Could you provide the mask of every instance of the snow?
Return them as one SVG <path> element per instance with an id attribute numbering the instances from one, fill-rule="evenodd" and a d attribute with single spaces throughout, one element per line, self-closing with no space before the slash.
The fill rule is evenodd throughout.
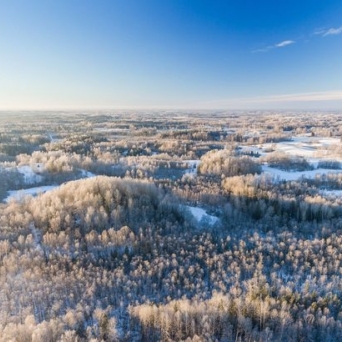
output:
<path id="1" fill-rule="evenodd" d="M 64 139 L 57 139 L 53 137 L 52 133 L 47 134 L 49 135 L 50 141 L 51 143 L 55 143 L 60 142 Z"/>
<path id="2" fill-rule="evenodd" d="M 297 180 L 304 177 L 305 178 L 311 178 L 311 179 L 315 178 L 317 174 L 324 174 L 333 173 L 337 174 L 338 173 L 342 173 L 342 170 L 330 169 L 326 169 L 320 168 L 312 170 L 304 171 L 285 171 L 275 168 L 270 167 L 266 165 L 263 165 L 262 168 L 263 172 L 275 177 L 279 177 L 280 180 L 284 180 L 288 181 Z"/>
<path id="3" fill-rule="evenodd" d="M 301 136 L 297 137 L 293 137 L 291 141 L 286 141 L 275 144 L 275 151 L 282 151 L 290 155 L 306 157 L 313 157 L 317 151 L 326 149 L 332 146 L 339 144 L 340 140 L 336 138 L 331 138 L 325 137 L 327 138 L 316 137 Z"/>
<path id="4" fill-rule="evenodd" d="M 320 193 L 322 196 L 330 199 L 341 198 L 342 196 L 342 190 L 321 190 Z"/>
<path id="5" fill-rule="evenodd" d="M 32 168 L 31 166 L 25 165 L 26 166 L 21 166 L 17 167 L 18 171 L 24 176 L 25 183 L 30 184 L 32 184 L 38 182 L 42 180 L 42 176 L 35 173 Z"/>
<path id="6" fill-rule="evenodd" d="M 240 151 L 244 153 L 247 153 L 252 154 L 250 153 L 259 154 L 261 156 L 263 156 L 267 154 L 263 149 L 254 145 L 250 146 L 239 146 Z"/>
<path id="7" fill-rule="evenodd" d="M 311 158 L 306 158 L 307 162 L 312 166 L 315 168 L 317 168 L 319 163 L 319 162 L 323 160 L 322 158 L 313 158 L 309 157 Z"/>
<path id="8" fill-rule="evenodd" d="M 8 196 L 3 200 L 8 203 L 11 199 L 14 199 L 19 201 L 23 199 L 24 197 L 28 195 L 35 196 L 40 193 L 44 193 L 51 190 L 52 190 L 59 186 L 51 185 L 49 186 L 44 186 L 28 188 L 29 189 L 14 190 L 8 191 Z"/>
<path id="9" fill-rule="evenodd" d="M 336 138 L 324 138 L 322 139 L 318 139 L 318 140 L 321 145 L 321 146 L 325 146 L 329 147 L 328 146 L 340 144 L 340 139 Z"/>
<path id="10" fill-rule="evenodd" d="M 284 143 L 278 143 L 276 147 L 276 151 L 280 151 L 293 156 L 312 157 L 316 151 L 315 147 L 305 143 L 290 142 Z"/>
<path id="11" fill-rule="evenodd" d="M 24 197 L 28 195 L 35 196 L 41 193 L 45 193 L 46 192 L 54 189 L 58 187 L 58 185 L 50 185 L 48 186 L 43 186 L 33 187 L 26 189 L 16 190 L 12 190 L 8 191 L 8 195 L 3 201 L 7 203 L 12 199 L 18 200 L 19 201 L 23 199 Z M 33 179 L 32 174 L 31 176 L 31 171 L 33 172 L 31 168 L 27 166 L 22 166 L 24 167 L 19 167 L 26 172 L 25 176 L 30 177 L 32 177 L 28 179 Z M 93 173 L 85 170 L 81 170 L 82 176 L 88 178 L 95 177 L 97 176 Z M 39 176 L 41 180 L 41 176 L 34 174 L 35 176 Z M 30 185 L 31 183 L 26 182 Z"/>
<path id="12" fill-rule="evenodd" d="M 316 159 L 315 157 L 317 153 L 328 152 L 327 149 L 331 148 L 332 146 L 340 144 L 340 139 L 335 138 L 323 137 L 301 136 L 297 136 L 288 141 L 284 141 L 277 143 L 267 143 L 259 145 L 239 146 L 241 151 L 249 153 L 251 152 L 258 153 L 262 156 L 266 155 L 268 150 L 272 149 L 277 152 L 283 152 L 289 155 L 294 156 L 300 156 L 302 157 Z"/>
<path id="13" fill-rule="evenodd" d="M 192 175 L 196 176 L 197 174 L 197 170 L 199 163 L 200 165 L 200 160 L 186 160 L 185 162 L 187 163 L 189 167 L 185 172 L 185 174 Z"/>
<path id="14" fill-rule="evenodd" d="M 93 173 L 89 171 L 83 170 L 81 170 L 81 173 L 82 177 L 89 178 L 95 177 L 97 176 Z"/>
<path id="15" fill-rule="evenodd" d="M 204 222 L 208 222 L 211 226 L 218 222 L 218 217 L 207 214 L 205 210 L 201 208 L 197 207 L 189 206 L 185 206 L 191 213 L 195 219 L 198 223 Z"/>

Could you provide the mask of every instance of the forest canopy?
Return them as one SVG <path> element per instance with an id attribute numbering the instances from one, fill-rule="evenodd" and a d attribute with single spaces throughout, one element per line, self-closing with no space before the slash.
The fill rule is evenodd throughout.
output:
<path id="1" fill-rule="evenodd" d="M 342 156 L 341 152 L 342 116 L 337 113 L 257 113 L 240 113 L 220 111 L 211 113 L 169 113 L 157 112 L 141 113 L 128 111 L 124 113 L 49 113 L 29 116 L 24 125 L 20 112 L 0 124 L 0 199 L 0 341 L 50 342 L 124 341 L 338 341 L 342 335 L 342 219 Z"/>

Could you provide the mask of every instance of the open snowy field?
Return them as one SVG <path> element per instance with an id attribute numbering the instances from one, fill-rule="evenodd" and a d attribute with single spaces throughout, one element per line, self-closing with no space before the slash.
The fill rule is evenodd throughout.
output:
<path id="1" fill-rule="evenodd" d="M 277 143 L 267 143 L 258 145 L 244 146 L 240 146 L 241 150 L 246 153 L 250 153 L 252 152 L 261 156 L 267 155 L 270 151 L 283 152 L 289 155 L 303 157 L 307 158 L 309 162 L 311 158 L 327 158 L 334 153 L 334 146 L 340 145 L 340 139 L 327 137 L 297 136 L 288 141 L 284 141 Z M 342 158 L 338 159 L 342 160 Z"/>
<path id="2" fill-rule="evenodd" d="M 294 137 L 289 141 L 284 141 L 277 143 L 269 143 L 258 145 L 244 146 L 240 146 L 240 150 L 244 153 L 263 157 L 278 152 L 283 153 L 289 156 L 305 158 L 310 165 L 314 168 L 313 170 L 299 171 L 285 171 L 274 167 L 270 167 L 266 162 L 262 166 L 263 172 L 282 180 L 290 181 L 302 178 L 315 178 L 317 174 L 342 173 L 342 170 L 337 169 L 321 168 L 319 166 L 319 162 L 328 160 L 333 161 L 342 162 L 342 156 L 336 155 L 336 150 L 341 143 L 339 138 L 319 137 L 306 135 Z"/>
<path id="3" fill-rule="evenodd" d="M 310 137 L 306 136 L 302 137 L 300 136 L 298 137 L 293 137 L 292 141 L 288 141 L 282 142 L 275 144 L 275 150 L 284 152 L 287 154 L 295 156 L 308 157 L 328 156 L 329 149 L 333 146 L 339 144 L 341 140 L 334 138 L 330 138 Z M 265 144 L 265 148 L 270 148 L 272 144 Z"/>
<path id="4" fill-rule="evenodd" d="M 185 174 L 196 176 L 197 174 L 197 169 L 200 163 L 200 160 L 189 160 L 185 161 L 187 162 L 189 168 L 186 170 Z"/>
<path id="5" fill-rule="evenodd" d="M 19 190 L 14 190 L 8 191 L 8 196 L 3 200 L 8 203 L 12 199 L 19 201 L 28 195 L 33 196 L 35 196 L 41 193 L 45 193 L 46 192 L 54 189 L 59 186 L 50 185 L 50 186 L 33 187 L 31 188 Z"/>
<path id="6" fill-rule="evenodd" d="M 26 166 L 21 166 L 17 167 L 18 171 L 22 174 L 23 174 L 24 178 L 26 184 L 33 184 L 38 182 L 42 180 L 42 176 L 36 173 L 31 166 L 25 165 Z"/>
<path id="7" fill-rule="evenodd" d="M 316 177 L 316 175 L 321 174 L 338 173 L 342 173 L 342 170 L 330 169 L 316 168 L 318 169 L 303 171 L 286 171 L 282 170 L 272 167 L 266 166 L 268 165 L 263 165 L 262 168 L 263 172 L 275 177 L 275 178 L 279 178 L 279 180 L 293 181 L 298 180 L 302 178 L 310 178 L 312 179 Z"/>
<path id="8" fill-rule="evenodd" d="M 207 212 L 202 208 L 191 206 L 185 206 L 186 209 L 188 209 L 194 218 L 198 223 L 205 222 L 209 224 L 211 226 L 218 222 L 219 218 L 215 216 L 207 214 Z"/>
<path id="9" fill-rule="evenodd" d="M 8 195 L 3 201 L 8 203 L 12 198 L 19 201 L 28 195 L 33 196 L 52 190 L 60 185 L 48 185 L 46 186 L 38 186 L 17 190 L 11 190 L 7 191 Z M 26 184 L 36 184 L 42 180 L 42 176 L 36 173 L 34 169 L 30 166 L 26 165 L 24 166 L 20 166 L 16 168 L 19 172 L 23 174 L 24 178 Z M 84 170 L 80 170 L 82 178 L 88 178 L 97 177 L 94 173 Z M 43 164 L 39 166 L 43 169 Z"/>

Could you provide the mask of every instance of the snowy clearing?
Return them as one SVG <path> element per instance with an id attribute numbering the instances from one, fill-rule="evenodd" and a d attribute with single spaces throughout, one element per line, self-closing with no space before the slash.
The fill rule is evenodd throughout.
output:
<path id="1" fill-rule="evenodd" d="M 33 170 L 31 166 L 25 165 L 23 166 L 21 166 L 17 167 L 18 171 L 24 176 L 25 183 L 30 184 L 36 183 L 42 180 L 42 176 L 38 174 Z"/>
<path id="2" fill-rule="evenodd" d="M 252 145 L 254 146 L 239 146 L 239 148 L 242 153 L 251 154 L 262 156 L 266 155 L 267 154 L 264 150 L 263 148 L 256 146 Z"/>
<path id="3" fill-rule="evenodd" d="M 297 156 L 307 157 L 311 157 L 316 156 L 317 152 L 321 152 L 328 149 L 330 147 L 339 144 L 340 140 L 335 138 L 306 137 L 293 137 L 291 141 L 278 143 L 276 145 L 276 151 L 282 151 L 290 155 Z"/>
<path id="4" fill-rule="evenodd" d="M 342 196 L 342 190 L 321 190 L 320 193 L 320 195 L 329 199 L 341 198 Z"/>
<path id="5" fill-rule="evenodd" d="M 321 157 L 329 157 L 326 155 L 333 151 L 332 146 L 340 144 L 340 139 L 334 138 L 328 138 L 305 136 L 301 136 L 297 137 L 293 137 L 290 141 L 284 141 L 277 143 L 267 143 L 258 145 L 244 146 L 239 146 L 240 150 L 245 153 L 251 153 L 258 154 L 261 156 L 268 154 L 272 150 L 276 152 L 283 152 L 287 154 L 292 156 L 296 156 L 308 158 Z"/>
<path id="6" fill-rule="evenodd" d="M 60 186 L 61 185 L 50 185 L 48 186 L 42 186 L 34 187 L 26 189 L 14 190 L 9 190 L 8 192 L 8 196 L 2 201 L 7 203 L 12 199 L 14 199 L 19 201 L 23 199 L 24 197 L 28 195 L 35 196 L 41 193 L 45 193 L 46 192 L 54 189 Z M 26 175 L 30 176 L 30 180 L 34 179 L 35 178 L 31 175 L 31 171 L 35 176 L 39 176 L 41 178 L 38 180 L 42 179 L 40 175 L 35 174 L 29 166 L 23 166 L 19 168 L 27 172 Z M 80 170 L 81 172 L 82 177 L 86 178 L 90 178 L 95 177 L 97 176 L 93 173 L 85 170 Z M 28 182 L 27 182 L 29 184 L 33 184 Z"/>
<path id="7" fill-rule="evenodd" d="M 97 176 L 93 173 L 89 171 L 84 170 L 80 170 L 81 172 L 82 177 L 89 178 L 95 177 Z"/>
<path id="8" fill-rule="evenodd" d="M 285 171 L 275 168 L 270 167 L 266 165 L 263 165 L 262 168 L 263 172 L 272 176 L 277 177 L 281 180 L 284 180 L 288 181 L 297 180 L 301 178 L 311 178 L 311 179 L 315 178 L 317 174 L 322 174 L 320 175 L 332 173 L 336 174 L 341 173 L 342 173 L 342 170 L 332 169 L 326 169 L 320 168 L 312 170 L 304 171 Z"/>
<path id="9" fill-rule="evenodd" d="M 200 160 L 186 160 L 185 162 L 187 163 L 189 168 L 186 170 L 184 174 L 187 174 L 196 176 L 197 174 L 197 170 L 199 163 L 200 165 Z"/>
<path id="10" fill-rule="evenodd" d="M 207 214 L 207 213 L 204 209 L 197 207 L 189 206 L 185 206 L 185 208 L 189 209 L 189 210 L 195 219 L 198 223 L 207 223 L 211 226 L 218 222 L 219 218 L 215 216 Z"/>
<path id="11" fill-rule="evenodd" d="M 8 191 L 8 196 L 3 201 L 8 203 L 11 199 L 14 199 L 18 201 L 22 200 L 26 195 L 36 196 L 37 194 L 44 193 L 48 191 L 52 190 L 58 187 L 57 185 L 52 185 L 48 186 L 34 187 L 31 188 L 18 190 L 14 190 Z"/>

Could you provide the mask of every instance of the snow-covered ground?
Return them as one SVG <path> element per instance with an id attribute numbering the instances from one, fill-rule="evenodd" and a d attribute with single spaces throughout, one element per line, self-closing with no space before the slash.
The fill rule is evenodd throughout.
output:
<path id="1" fill-rule="evenodd" d="M 82 177 L 89 178 L 95 177 L 97 176 L 93 173 L 89 171 L 83 170 L 81 170 Z"/>
<path id="2" fill-rule="evenodd" d="M 35 196 L 38 194 L 47 192 L 54 189 L 58 186 L 51 185 L 49 186 L 34 187 L 27 189 L 18 190 L 14 190 L 8 191 L 9 195 L 3 200 L 8 203 L 11 199 L 14 199 L 19 201 L 28 195 Z"/>
<path id="3" fill-rule="evenodd" d="M 185 174 L 193 175 L 196 176 L 197 174 L 197 170 L 199 163 L 200 165 L 200 160 L 186 160 L 185 162 L 187 163 L 189 168 L 185 171 Z"/>
<path id="4" fill-rule="evenodd" d="M 342 173 L 342 170 L 330 169 L 324 169 L 320 168 L 312 170 L 304 171 L 285 171 L 275 168 L 270 167 L 266 165 L 263 165 L 262 168 L 263 172 L 275 177 L 279 177 L 280 180 L 287 180 L 285 181 L 297 180 L 303 177 L 306 178 L 310 178 L 314 179 L 317 174 Z"/>
<path id="5" fill-rule="evenodd" d="M 256 155 L 263 156 L 267 154 L 262 147 L 257 146 L 253 145 L 251 146 L 241 146 L 239 147 L 241 152 L 249 154 L 253 154 L 252 153 Z"/>
<path id="6" fill-rule="evenodd" d="M 296 156 L 309 157 L 313 157 L 317 149 L 316 147 L 306 143 L 301 143 L 297 142 L 293 141 L 295 142 L 286 142 L 278 143 L 276 146 L 276 151 L 281 152 L 283 152 L 289 155 Z"/>
<path id="7" fill-rule="evenodd" d="M 333 150 L 333 145 L 340 145 L 340 139 L 325 137 L 313 137 L 309 134 L 304 136 L 298 136 L 294 137 L 289 141 L 285 141 L 277 143 L 270 143 L 248 146 L 240 146 L 241 150 L 246 153 L 257 153 L 261 156 L 267 155 L 270 150 L 277 152 L 283 152 L 290 156 L 303 157 L 316 169 L 307 171 L 284 171 L 276 168 L 272 168 L 266 165 L 262 165 L 263 172 L 280 179 L 289 181 L 293 180 L 297 180 L 303 177 L 308 178 L 315 178 L 316 174 L 342 173 L 342 170 L 317 168 L 320 161 L 327 160 L 342 161 L 342 158 L 337 158 L 332 156 Z"/>
<path id="8" fill-rule="evenodd" d="M 64 139 L 56 138 L 53 136 L 53 133 L 48 133 L 50 140 L 51 143 L 55 143 L 60 142 Z"/>
<path id="9" fill-rule="evenodd" d="M 324 155 L 330 147 L 340 144 L 340 139 L 335 138 L 323 137 L 302 136 L 293 137 L 290 141 L 284 141 L 277 143 L 267 143 L 258 145 L 244 146 L 240 146 L 241 150 L 246 153 L 257 153 L 261 156 L 267 155 L 267 151 L 273 150 L 279 152 L 283 152 L 289 155 L 305 157 L 310 163 L 310 158 L 317 159 L 317 154 L 325 156 Z"/>
<path id="10" fill-rule="evenodd" d="M 45 193 L 46 192 L 54 189 L 58 187 L 58 185 L 50 185 L 48 186 L 43 186 L 33 187 L 26 189 L 16 190 L 12 190 L 8 191 L 8 195 L 3 201 L 8 203 L 12 199 L 19 200 L 23 199 L 27 195 L 35 196 L 41 193 Z M 19 172 L 25 173 L 25 182 L 28 184 L 32 184 L 41 180 L 43 178 L 34 172 L 31 167 L 27 166 L 18 167 Z M 80 170 L 82 177 L 86 178 L 97 177 L 94 173 L 84 170 Z"/>
<path id="11" fill-rule="evenodd" d="M 34 171 L 31 166 L 27 165 L 23 165 L 25 166 L 21 166 L 17 167 L 18 171 L 23 174 L 25 182 L 25 183 L 29 184 L 33 184 L 41 181 L 43 177 L 35 172 Z"/>
<path id="12" fill-rule="evenodd" d="M 321 190 L 320 193 L 320 195 L 329 199 L 341 198 L 342 196 L 342 190 Z"/>
<path id="13" fill-rule="evenodd" d="M 307 157 L 314 157 L 318 151 L 322 151 L 334 145 L 339 144 L 340 140 L 335 138 L 330 138 L 310 137 L 306 136 L 302 137 L 301 136 L 297 137 L 293 137 L 291 141 L 288 141 L 277 143 L 275 147 L 276 151 L 280 151 L 284 152 L 289 155 Z"/>
<path id="14" fill-rule="evenodd" d="M 185 206 L 191 213 L 195 219 L 198 223 L 202 223 L 206 222 L 211 226 L 218 222 L 218 217 L 211 215 L 207 214 L 207 213 L 204 209 L 197 207 L 189 206 Z"/>

